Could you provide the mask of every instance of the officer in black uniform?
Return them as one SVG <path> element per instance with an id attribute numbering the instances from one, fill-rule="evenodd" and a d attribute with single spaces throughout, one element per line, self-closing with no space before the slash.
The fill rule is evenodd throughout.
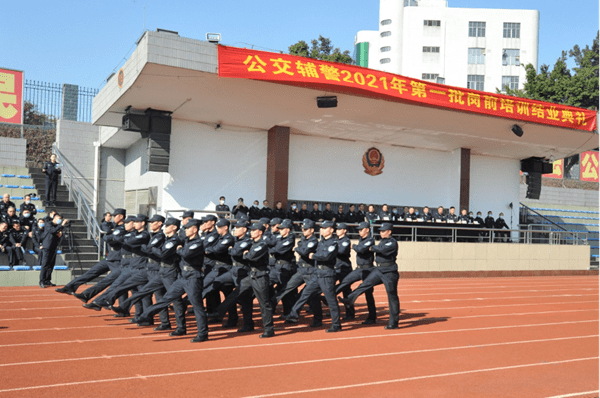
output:
<path id="1" fill-rule="evenodd" d="M 0 252 L 10 254 L 9 250 L 11 245 L 9 232 L 8 229 L 8 224 L 4 221 L 0 220 Z M 10 258 L 9 256 L 9 260 L 10 262 Z"/>
<path id="2" fill-rule="evenodd" d="M 264 200 L 263 203 L 263 207 L 260 211 L 260 217 L 262 218 L 266 218 L 270 219 L 273 218 L 272 212 L 274 211 L 269 207 L 269 202 L 266 200 Z"/>
<path id="3" fill-rule="evenodd" d="M 506 223 L 504 219 L 504 214 L 500 213 L 498 218 L 494 222 L 494 227 L 497 229 L 510 229 L 508 225 Z M 508 239 L 509 235 L 509 233 L 507 232 L 503 232 L 499 231 L 495 233 L 497 237 L 496 240 L 498 242 L 504 242 Z"/>
<path id="4" fill-rule="evenodd" d="M 365 214 L 365 219 L 371 223 L 375 223 L 379 218 L 374 205 L 370 205 L 368 206 L 368 210 Z"/>
<path id="5" fill-rule="evenodd" d="M 443 206 L 439 206 L 437 210 L 437 213 L 433 214 L 433 222 L 438 223 L 445 223 L 446 221 L 446 215 L 444 214 L 444 210 Z"/>
<path id="6" fill-rule="evenodd" d="M 302 228 L 303 236 L 294 250 L 301 257 L 296 261 L 297 270 L 283 287 L 275 293 L 277 294 L 272 298 L 273 308 L 277 307 L 278 302 L 290 294 L 290 301 L 296 302 L 297 290 L 302 284 L 307 283 L 314 271 L 314 261 L 308 257 L 310 254 L 316 252 L 318 241 L 314 234 L 315 222 L 307 218 L 303 220 Z M 308 302 L 313 314 L 318 306 L 320 309 L 320 299 L 316 297 L 310 299 Z M 286 319 L 288 315 L 284 315 L 281 319 Z"/>
<path id="7" fill-rule="evenodd" d="M 412 207 L 409 207 L 408 213 L 405 214 L 404 219 L 403 221 L 408 222 L 413 222 L 417 221 L 418 216 L 417 215 L 415 212 L 415 208 L 411 206 Z"/>
<path id="8" fill-rule="evenodd" d="M 108 245 L 109 251 L 104 259 L 98 262 L 82 275 L 74 279 L 62 288 L 57 288 L 56 292 L 67 294 L 74 294 L 80 286 L 108 272 L 120 267 L 120 263 L 121 257 L 119 244 L 118 249 Z M 125 235 L 124 221 L 126 214 L 125 209 L 117 208 L 113 213 L 115 226 L 113 230 L 109 231 L 102 237 L 102 241 L 106 243 L 113 240 L 114 236 Z M 85 295 L 83 293 L 78 296 L 85 304 L 90 299 L 100 292 L 87 291 Z M 116 280 L 116 276 L 109 275 L 97 284 L 106 284 L 105 280 L 109 279 Z M 108 286 L 107 284 L 104 288 Z"/>
<path id="9" fill-rule="evenodd" d="M 351 245 L 356 254 L 356 268 L 346 276 L 336 288 L 336 293 L 344 292 L 348 288 L 354 283 L 360 280 L 364 281 L 373 269 L 374 253 L 369 249 L 376 244 L 370 232 L 370 223 L 362 221 L 358 227 L 358 231 L 360 238 L 358 244 Z M 376 307 L 373 293 L 374 289 L 372 288 L 365 291 L 365 295 L 368 311 L 367 319 L 361 324 L 372 324 L 376 323 Z M 346 305 L 346 314 L 350 313 L 354 314 L 354 305 Z"/>
<path id="10" fill-rule="evenodd" d="M 56 206 L 56 195 L 59 175 L 62 173 L 56 161 L 56 155 L 52 154 L 49 161 L 45 162 L 42 171 L 45 175 L 45 181 L 46 203 L 47 206 Z"/>
<path id="11" fill-rule="evenodd" d="M 53 221 L 50 225 L 46 225 L 44 230 L 42 246 L 43 248 L 42 262 L 40 274 L 40 287 L 44 288 L 48 286 L 55 286 L 51 281 L 51 277 L 56 259 L 58 245 L 64 225 L 68 223 L 67 219 L 63 219 L 61 215 L 57 213 L 55 213 Z"/>
<path id="12" fill-rule="evenodd" d="M 179 237 L 182 242 L 186 240 L 185 231 L 185 226 L 189 220 L 194 218 L 194 213 L 195 212 L 187 210 L 189 211 L 184 211 L 182 215 L 181 225 L 181 229 L 179 231 Z"/>
<path id="13" fill-rule="evenodd" d="M 107 213 L 104 213 L 102 221 L 100 225 L 100 230 L 104 233 L 110 233 L 115 227 L 115 223 L 111 220 L 113 220 L 112 215 L 110 212 L 105 212 Z"/>
<path id="14" fill-rule="evenodd" d="M 36 218 L 31 216 L 31 212 L 27 209 L 24 210 L 24 211 L 20 213 L 19 220 L 20 223 L 23 230 L 29 233 L 33 230 L 36 220 L 34 219 Z"/>
<path id="15" fill-rule="evenodd" d="M 275 207 L 272 212 L 272 217 L 275 218 L 285 219 L 287 217 L 287 213 L 285 209 L 284 210 L 283 205 L 281 201 L 277 201 Z"/>
<path id="16" fill-rule="evenodd" d="M 397 287 L 399 278 L 398 268 L 396 261 L 398 250 L 397 241 L 391 237 L 393 225 L 390 223 L 383 223 L 379 230 L 382 238 L 378 245 L 371 246 L 370 250 L 376 254 L 376 263 L 375 267 L 369 274 L 360 286 L 351 293 L 347 299 L 339 297 L 340 301 L 348 305 L 353 305 L 357 297 L 376 286 L 383 283 L 385 287 L 388 296 L 389 310 L 390 316 L 385 329 L 397 329 L 400 307 L 397 291 Z"/>
<path id="17" fill-rule="evenodd" d="M 301 221 L 302 219 L 299 213 L 299 209 L 297 205 L 297 202 L 292 202 L 289 210 L 286 217 L 282 218 L 287 218 L 292 220 L 293 221 Z"/>
<path id="18" fill-rule="evenodd" d="M 318 203 L 314 203 L 313 205 L 313 209 L 310 216 L 310 219 L 315 222 L 319 222 L 323 221 L 323 214 L 319 209 L 319 205 Z"/>
<path id="19" fill-rule="evenodd" d="M 240 197 L 236 206 L 234 206 L 232 210 L 233 218 L 237 219 L 241 219 L 242 218 L 247 219 L 249 210 L 247 206 L 244 203 L 244 199 Z"/>
<path id="20" fill-rule="evenodd" d="M 203 289 L 207 289 L 213 282 L 219 276 L 229 272 L 233 268 L 231 257 L 228 250 L 234 245 L 234 239 L 229 230 L 230 222 L 225 219 L 219 219 L 216 224 L 216 230 L 217 234 L 214 241 L 205 240 L 205 265 L 208 258 L 212 261 L 212 268 L 207 274 L 205 272 Z M 219 296 L 219 301 L 215 303 L 214 308 L 220 304 L 220 290 L 226 296 L 234 290 L 232 284 L 220 284 L 217 289 L 211 289 L 209 293 L 203 294 L 203 297 L 210 297 Z M 222 326 L 227 327 L 233 327 L 237 326 L 238 319 L 237 310 L 235 309 L 229 313 L 228 321 Z"/>
<path id="21" fill-rule="evenodd" d="M 45 220 L 41 218 L 37 221 L 37 226 L 30 232 L 33 245 L 33 250 L 38 257 L 37 265 L 42 265 L 43 245 L 43 234 L 45 226 Z"/>
<path id="22" fill-rule="evenodd" d="M 354 203 L 350 205 L 349 210 L 346 214 L 344 220 L 346 223 L 353 224 L 359 223 L 363 221 L 364 221 L 364 216 L 362 217 L 356 212 Z"/>
<path id="23" fill-rule="evenodd" d="M 336 226 L 336 232 L 338 244 L 338 253 L 335 268 L 336 278 L 336 282 L 342 282 L 352 271 L 352 266 L 350 257 L 351 253 L 351 242 L 347 235 L 348 226 L 344 223 L 338 223 Z M 345 312 L 344 320 L 348 320 L 355 319 L 355 312 L 353 307 L 348 307 Z M 342 290 L 343 297 L 347 297 L 352 291 L 349 286 Z"/>
<path id="24" fill-rule="evenodd" d="M 458 219 L 458 217 L 455 213 L 455 208 L 456 207 L 452 206 L 449 208 L 449 212 L 446 216 L 446 222 L 449 223 L 457 223 Z"/>
<path id="25" fill-rule="evenodd" d="M 291 231 L 293 227 L 291 219 L 285 219 L 279 225 L 280 229 L 279 232 L 272 241 L 268 243 L 270 247 L 269 251 L 273 259 L 273 263 L 270 269 L 270 282 L 278 285 L 274 293 L 282 292 L 285 288 L 296 268 L 294 252 L 295 242 L 295 238 Z M 294 303 L 294 299 L 293 295 L 289 294 L 282 298 L 283 304 L 283 314 L 288 315 Z"/>
<path id="26" fill-rule="evenodd" d="M 248 213 L 250 220 L 257 220 L 262 217 L 261 216 L 260 214 L 261 214 L 258 200 L 254 200 L 253 204 L 249 209 Z"/>
<path id="27" fill-rule="evenodd" d="M 379 220 L 384 221 L 392 221 L 392 215 L 387 204 L 383 204 L 381 209 L 378 214 Z"/>
<path id="28" fill-rule="evenodd" d="M 13 222 L 13 227 L 9 233 L 9 238 L 12 245 L 9 249 L 9 260 L 10 266 L 18 265 L 24 261 L 24 252 L 27 241 L 29 237 L 27 231 L 21 229 L 21 225 L 18 220 Z"/>
<path id="29" fill-rule="evenodd" d="M 35 205 L 36 204 L 31 203 L 31 195 L 25 195 L 23 204 L 21 202 L 20 209 L 20 214 L 22 214 L 27 209 L 30 213 L 31 217 L 35 217 L 37 213 L 37 209 Z"/>
<path id="30" fill-rule="evenodd" d="M 331 327 L 325 332 L 337 332 L 342 330 L 340 321 L 339 306 L 335 298 L 335 267 L 337 260 L 338 248 L 338 244 L 337 240 L 333 238 L 334 223 L 330 221 L 324 221 L 321 225 L 321 239 L 314 253 L 309 254 L 309 258 L 315 262 L 316 270 L 311 276 L 297 301 L 286 320 L 286 323 L 297 323 L 298 313 L 301 308 L 309 299 L 314 297 L 323 292 L 329 306 L 331 317 Z M 313 322 L 311 326 L 316 327 L 321 326 L 323 317 L 320 301 L 318 306 L 313 314 Z"/>
<path id="31" fill-rule="evenodd" d="M 3 199 L 4 200 L 0 201 L 0 215 L 5 215 L 10 207 L 16 208 L 14 207 L 16 207 L 14 203 L 10 200 L 10 196 L 7 192 L 3 195 Z"/>
<path id="32" fill-rule="evenodd" d="M 171 286 L 161 300 L 155 304 L 145 309 L 143 314 L 138 317 L 138 326 L 149 326 L 153 324 L 152 318 L 155 314 L 168 307 L 171 302 L 180 298 L 185 292 L 193 308 L 199 333 L 190 342 L 202 342 L 208 340 L 208 332 L 207 315 L 202 301 L 203 281 L 203 275 L 202 268 L 204 263 L 203 259 L 205 250 L 198 232 L 199 232 L 200 220 L 192 219 L 185 225 L 186 236 L 186 240 L 183 246 L 178 246 L 176 252 L 180 258 L 179 267 L 182 273 L 178 278 Z"/>
<path id="33" fill-rule="evenodd" d="M 217 243 L 219 235 L 215 227 L 215 224 L 218 218 L 212 214 L 208 214 L 202 218 L 200 225 L 201 233 L 200 238 L 203 244 L 204 250 Z M 221 302 L 219 292 L 214 291 L 206 296 L 206 307 L 207 313 L 212 314 L 214 313 L 216 308 Z M 215 254 L 205 254 L 203 257 L 204 266 L 203 271 L 203 277 L 210 274 L 215 265 Z M 217 317 L 213 317 L 212 322 L 219 323 L 222 321 Z"/>
<path id="34" fill-rule="evenodd" d="M 15 208 L 14 206 L 10 206 L 9 208 L 8 206 L 7 212 L 1 216 L 3 221 L 7 223 L 9 231 L 11 229 L 14 223 L 19 221 L 19 217 L 15 215 Z"/>
<path id="35" fill-rule="evenodd" d="M 327 202 L 325 206 L 325 210 L 323 212 L 323 220 L 333 221 L 335 217 L 335 215 L 331 209 L 331 203 Z"/>
<path id="36" fill-rule="evenodd" d="M 344 209 L 343 205 L 339 205 L 338 207 L 338 211 L 335 215 L 333 220 L 337 223 L 345 223 L 346 221 L 346 214 L 344 213 Z"/>
<path id="37" fill-rule="evenodd" d="M 432 215 L 428 206 L 425 206 L 419 218 L 420 218 L 424 221 L 422 222 L 432 222 L 433 220 L 433 215 Z"/>
<path id="38" fill-rule="evenodd" d="M 230 210 L 229 206 L 225 204 L 225 198 L 226 197 L 222 196 L 219 199 L 219 204 L 216 206 L 215 210 L 218 212 L 230 212 Z M 229 215 L 228 214 L 220 213 L 218 215 L 219 218 L 223 218 L 227 217 L 228 219 Z"/>
<path id="39" fill-rule="evenodd" d="M 253 243 L 251 247 L 245 251 L 243 257 L 248 263 L 251 270 L 250 275 L 253 292 L 259 302 L 264 331 L 260 338 L 274 337 L 273 322 L 273 307 L 269 297 L 269 272 L 268 267 L 269 257 L 268 244 L 261 238 L 265 228 L 262 224 L 256 223 L 250 227 Z"/>
<path id="40" fill-rule="evenodd" d="M 307 205 L 306 203 L 303 203 L 299 212 L 298 216 L 300 219 L 300 221 L 303 221 L 307 219 L 311 219 L 311 212 L 308 210 Z"/>

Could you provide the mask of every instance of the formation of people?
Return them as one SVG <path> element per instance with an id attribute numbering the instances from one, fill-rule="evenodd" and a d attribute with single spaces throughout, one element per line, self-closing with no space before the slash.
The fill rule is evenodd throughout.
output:
<path id="1" fill-rule="evenodd" d="M 307 218 L 301 222 L 302 238 L 295 241 L 292 219 L 263 218 L 253 223 L 242 217 L 232 220 L 209 215 L 197 220 L 192 211 L 185 212 L 181 220 L 154 215 L 151 219 L 144 215 L 127 216 L 125 209 L 117 209 L 111 214 L 106 214 L 102 223 L 103 239 L 110 249 L 105 257 L 85 273 L 55 291 L 74 296 L 82 301 L 85 308 L 98 311 L 104 309 L 113 311 L 115 317 L 130 317 L 129 321 L 140 326 L 154 326 L 154 331 L 171 330 L 170 336 L 187 335 L 186 313 L 194 313 L 198 333 L 191 342 L 201 342 L 208 339 L 209 323 L 223 323 L 224 327 L 238 328 L 238 303 L 242 314 L 242 326 L 236 331 L 243 333 L 254 331 L 253 309 L 254 298 L 258 301 L 263 328 L 261 338 L 274 337 L 273 314 L 280 301 L 283 307 L 281 318 L 288 324 L 297 324 L 306 303 L 313 317 L 311 327 L 323 326 L 323 302 L 329 309 L 331 323 L 325 332 L 338 332 L 342 330 L 342 320 L 356 320 L 355 300 L 365 293 L 368 315 L 363 324 L 376 324 L 377 312 L 373 295 L 373 287 L 384 284 L 388 296 L 389 318 L 385 329 L 397 329 L 400 307 L 397 289 L 399 276 L 397 264 L 398 244 L 391 236 L 393 225 L 385 221 L 378 229 L 379 241 L 372 234 L 372 225 L 367 221 L 360 222 L 357 228 L 360 239 L 353 245 L 347 235 L 348 227 L 346 223 L 327 220 L 320 224 L 320 240 L 315 235 L 315 221 Z M 78 293 L 79 287 L 106 273 L 103 279 Z M 171 323 L 168 310 L 171 305 L 174 313 L 175 329 Z M 356 252 L 356 268 L 351 263 L 351 250 Z M 350 286 L 359 281 L 360 285 L 354 291 Z M 339 307 L 345 308 L 343 318 Z M 160 322 L 155 327 L 156 314 Z"/>

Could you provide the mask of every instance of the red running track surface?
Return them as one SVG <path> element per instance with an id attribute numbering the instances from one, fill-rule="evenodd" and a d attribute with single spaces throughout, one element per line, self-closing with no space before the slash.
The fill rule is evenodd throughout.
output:
<path id="1" fill-rule="evenodd" d="M 94 312 L 82 308 L 79 300 L 50 289 L 20 287 L 0 289 L 0 397 L 135 397 L 139 396 L 202 397 L 450 397 L 597 397 L 599 388 L 599 276 L 542 277 L 400 280 L 399 291 L 402 311 L 399 330 L 384 330 L 388 315 L 386 293 L 381 285 L 375 292 L 379 319 L 376 325 L 360 325 L 367 313 L 363 297 L 357 301 L 357 320 L 343 322 L 343 332 L 331 334 L 325 333 L 328 323 L 316 330 L 307 326 L 312 317 L 303 313 L 300 324 L 289 326 L 276 319 L 276 337 L 264 340 L 257 337 L 261 330 L 243 334 L 211 324 L 209 341 L 197 344 L 189 343 L 196 330 L 193 316 L 188 316 L 188 336 L 175 338 L 148 328 L 140 328 L 106 311 Z M 257 327 L 261 326 L 259 312 L 255 311 Z"/>

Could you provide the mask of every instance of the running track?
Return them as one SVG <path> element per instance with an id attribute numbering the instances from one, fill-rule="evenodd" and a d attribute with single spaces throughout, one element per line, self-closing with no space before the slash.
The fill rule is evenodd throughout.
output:
<path id="1" fill-rule="evenodd" d="M 79 300 L 47 289 L 20 287 L 0 289 L 0 397 L 134 397 L 138 396 L 201 397 L 494 397 L 597 397 L 599 388 L 599 276 L 558 277 L 401 279 L 399 289 L 402 311 L 399 330 L 385 331 L 387 300 L 383 287 L 375 290 L 380 319 L 377 325 L 361 326 L 360 321 L 367 315 L 363 297 L 357 301 L 358 321 L 343 322 L 343 333 L 325 334 L 329 318 L 321 329 L 308 328 L 310 316 L 306 315 L 302 324 L 290 326 L 276 320 L 276 338 L 264 340 L 257 337 L 261 330 L 243 334 L 211 324 L 209 342 L 194 344 L 188 342 L 196 332 L 192 316 L 188 316 L 188 336 L 175 338 L 148 328 L 140 328 L 110 314 L 83 309 Z"/>

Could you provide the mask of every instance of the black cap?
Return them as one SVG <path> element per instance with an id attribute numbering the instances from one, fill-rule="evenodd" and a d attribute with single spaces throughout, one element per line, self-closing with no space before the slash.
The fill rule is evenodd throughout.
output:
<path id="1" fill-rule="evenodd" d="M 190 219 L 184 227 L 186 229 L 190 227 L 195 226 L 199 228 L 201 221 L 197 219 Z"/>
<path id="2" fill-rule="evenodd" d="M 221 227 L 225 226 L 229 227 L 230 225 L 230 224 L 229 220 L 222 218 L 218 220 L 216 224 L 217 227 Z"/>
<path id="3" fill-rule="evenodd" d="M 131 215 L 127 217 L 124 221 L 126 223 L 132 222 L 136 220 L 136 217 Z"/>
<path id="4" fill-rule="evenodd" d="M 122 208 L 118 208 L 114 210 L 112 214 L 114 216 L 118 215 L 122 215 L 124 218 L 126 215 L 126 210 Z"/>
<path id="5" fill-rule="evenodd" d="M 249 226 L 249 222 L 245 219 L 239 219 L 234 225 L 234 227 L 238 228 L 242 228 L 242 227 L 246 228 Z"/>
<path id="6" fill-rule="evenodd" d="M 370 223 L 365 221 L 364 221 L 358 224 L 358 230 L 360 230 L 366 228 L 370 228 Z"/>
<path id="7" fill-rule="evenodd" d="M 336 226 L 337 229 L 347 229 L 347 224 L 345 223 L 338 223 Z"/>
<path id="8" fill-rule="evenodd" d="M 273 226 L 280 224 L 281 224 L 282 220 L 283 219 L 276 217 L 278 218 L 274 218 L 270 221 L 270 225 Z"/>
<path id="9" fill-rule="evenodd" d="M 179 228 L 181 224 L 181 221 L 175 218 L 171 217 L 167 219 L 164 226 L 175 225 Z"/>
<path id="10" fill-rule="evenodd" d="M 215 223 L 218 219 L 215 215 L 211 214 L 208 214 L 202 218 L 202 222 L 211 221 L 215 221 Z"/>
<path id="11" fill-rule="evenodd" d="M 314 221 L 310 219 L 305 219 L 303 220 L 302 229 L 309 229 L 313 228 L 314 230 L 315 225 Z"/>
<path id="12" fill-rule="evenodd" d="M 286 219 L 281 222 L 280 227 L 282 229 L 290 229 L 293 227 L 293 223 L 292 220 L 288 219 Z"/>
<path id="13" fill-rule="evenodd" d="M 148 221 L 148 217 L 146 215 L 142 214 L 138 214 L 135 219 L 136 222 L 146 222 Z"/>
<path id="14" fill-rule="evenodd" d="M 270 219 L 266 217 L 262 217 L 264 218 L 260 218 L 259 221 L 260 224 L 268 224 L 270 223 Z"/>
<path id="15" fill-rule="evenodd" d="M 155 214 L 147 221 L 150 222 L 165 222 L 165 217 L 161 216 L 162 215 Z"/>
<path id="16" fill-rule="evenodd" d="M 393 227 L 394 226 L 390 223 L 383 223 L 379 229 L 380 233 L 382 231 L 391 231 Z"/>
<path id="17" fill-rule="evenodd" d="M 329 220 L 328 220 L 321 222 L 321 228 L 327 228 L 334 227 L 334 222 Z"/>
<path id="18" fill-rule="evenodd" d="M 19 224 L 19 225 L 21 224 L 19 220 L 18 219 L 14 219 L 12 222 L 13 226 L 15 224 Z"/>
<path id="19" fill-rule="evenodd" d="M 265 230 L 265 228 L 263 224 L 261 223 L 255 223 L 250 226 L 251 231 L 252 230 L 260 230 L 264 232 Z"/>
<path id="20" fill-rule="evenodd" d="M 183 211 L 182 218 L 191 218 L 189 217 L 193 218 L 194 216 L 194 211 L 185 211 L 184 213 Z"/>

